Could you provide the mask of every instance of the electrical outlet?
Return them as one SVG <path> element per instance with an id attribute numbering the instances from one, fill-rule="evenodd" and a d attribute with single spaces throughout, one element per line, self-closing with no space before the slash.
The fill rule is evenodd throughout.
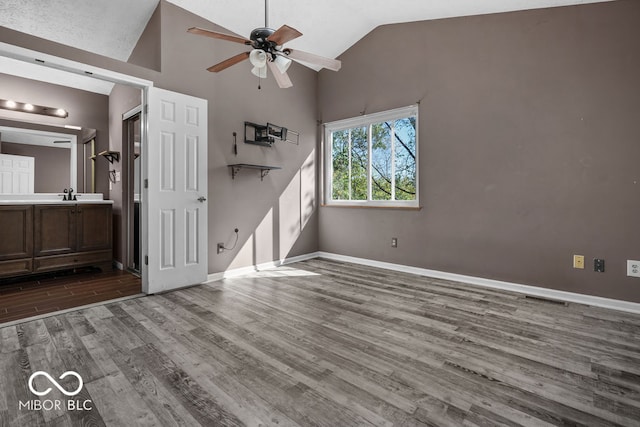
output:
<path id="1" fill-rule="evenodd" d="M 597 272 L 605 272 L 605 260 L 603 259 L 594 259 L 594 271 Z"/>
<path id="2" fill-rule="evenodd" d="M 397 248 L 398 240 L 396 237 L 393 237 L 391 240 L 391 247 L 393 248 Z"/>
<path id="3" fill-rule="evenodd" d="M 217 254 L 221 254 L 224 250 L 224 243 L 218 243 L 217 246 Z"/>
<path id="4" fill-rule="evenodd" d="M 578 269 L 584 269 L 584 256 L 582 255 L 573 255 L 573 268 Z"/>
<path id="5" fill-rule="evenodd" d="M 632 260 L 627 260 L 627 276 L 636 277 L 640 277 L 640 261 Z"/>

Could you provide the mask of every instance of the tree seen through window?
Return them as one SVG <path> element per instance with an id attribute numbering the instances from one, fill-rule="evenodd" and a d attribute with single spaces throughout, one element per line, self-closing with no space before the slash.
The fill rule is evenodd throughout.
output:
<path id="1" fill-rule="evenodd" d="M 416 199 L 416 116 L 412 115 L 408 117 L 371 123 L 367 125 L 332 131 L 330 135 L 332 172 L 331 179 L 331 199 L 337 201 L 412 201 Z"/>

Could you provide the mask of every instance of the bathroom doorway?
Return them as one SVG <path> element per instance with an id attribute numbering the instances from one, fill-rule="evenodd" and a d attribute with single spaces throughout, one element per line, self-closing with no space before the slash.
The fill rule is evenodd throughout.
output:
<path id="1" fill-rule="evenodd" d="M 128 200 L 127 219 L 127 262 L 126 269 L 139 275 L 141 275 L 141 205 L 142 201 L 141 194 L 141 178 L 142 174 L 141 161 L 141 143 L 142 127 L 141 108 L 138 107 L 123 115 L 123 128 L 125 135 L 125 143 L 128 148 L 128 153 L 126 167 L 126 172 L 131 178 L 127 180 L 128 186 L 128 191 L 124 192 L 127 196 Z"/>

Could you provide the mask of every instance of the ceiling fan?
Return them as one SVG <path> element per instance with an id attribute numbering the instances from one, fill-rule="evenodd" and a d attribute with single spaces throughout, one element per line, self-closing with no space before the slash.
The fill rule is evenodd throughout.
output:
<path id="1" fill-rule="evenodd" d="M 280 88 L 287 88 L 292 86 L 292 82 L 286 72 L 290 65 L 292 60 L 303 63 L 322 67 L 335 71 L 339 70 L 341 66 L 341 61 L 324 57 L 296 49 L 284 48 L 284 44 L 303 35 L 299 31 L 287 25 L 283 25 L 277 30 L 268 27 L 268 0 L 265 0 L 265 26 L 254 29 L 248 39 L 195 27 L 189 28 L 187 32 L 200 35 L 243 44 L 252 47 L 252 50 L 238 54 L 208 68 L 209 72 L 219 72 L 245 60 L 249 59 L 253 66 L 252 73 L 260 78 L 267 78 L 267 66 L 271 70 L 277 83 Z"/>

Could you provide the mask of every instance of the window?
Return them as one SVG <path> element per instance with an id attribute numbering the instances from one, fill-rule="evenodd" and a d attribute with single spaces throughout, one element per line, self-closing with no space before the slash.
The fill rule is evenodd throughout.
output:
<path id="1" fill-rule="evenodd" d="M 403 108 L 325 124 L 325 203 L 331 205 L 407 206 L 418 207 L 418 178 L 417 173 L 418 157 L 417 128 L 418 110 L 417 105 Z"/>

